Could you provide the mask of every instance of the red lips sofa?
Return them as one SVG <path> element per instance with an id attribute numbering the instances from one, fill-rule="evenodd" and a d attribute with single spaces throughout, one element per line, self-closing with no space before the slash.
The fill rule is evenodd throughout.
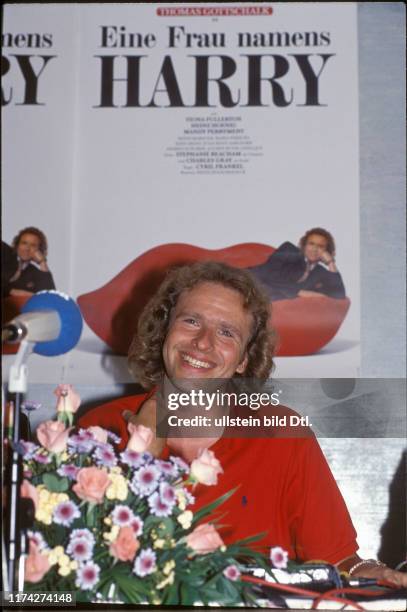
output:
<path id="1" fill-rule="evenodd" d="M 115 353 L 123 355 L 127 354 L 130 342 L 136 330 L 139 316 L 145 305 L 157 289 L 170 268 L 198 261 L 209 260 L 221 261 L 237 267 L 243 268 L 263 263 L 275 251 L 273 247 L 256 243 L 244 243 L 218 250 L 210 250 L 183 243 L 175 243 L 157 246 L 139 256 L 109 282 L 100 288 L 78 296 L 77 301 L 87 324 Z M 324 297 L 298 298 L 274 302 L 272 306 L 272 324 L 279 334 L 278 356 L 292 356 L 305 355 L 317 352 L 335 336 L 350 306 L 349 298 L 337 299 Z"/>

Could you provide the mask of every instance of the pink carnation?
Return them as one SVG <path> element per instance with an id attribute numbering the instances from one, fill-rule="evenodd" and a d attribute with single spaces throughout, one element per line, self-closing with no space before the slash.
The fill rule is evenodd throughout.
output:
<path id="1" fill-rule="evenodd" d="M 111 483 L 110 479 L 105 468 L 89 467 L 87 468 L 81 468 L 77 475 L 77 483 L 72 488 L 78 497 L 86 501 L 93 503 L 103 503 L 105 492 Z"/>
<path id="2" fill-rule="evenodd" d="M 46 555 L 41 554 L 37 545 L 34 541 L 30 539 L 29 544 L 29 553 L 26 559 L 25 564 L 25 581 L 35 583 L 40 581 L 50 568 L 50 564 Z"/>
<path id="3" fill-rule="evenodd" d="M 208 524 L 199 525 L 186 537 L 187 545 L 196 552 L 200 554 L 204 554 L 209 553 L 224 545 L 224 543 L 219 534 L 216 530 L 213 525 L 206 523 Z"/>
<path id="4" fill-rule="evenodd" d="M 190 476 L 199 483 L 206 485 L 216 485 L 218 480 L 218 475 L 224 472 L 218 460 L 212 451 L 206 449 L 201 451 L 197 458 L 191 463 L 190 472 Z"/>
<path id="5" fill-rule="evenodd" d="M 149 446 L 153 440 L 154 435 L 151 429 L 142 425 L 136 425 L 132 423 L 128 423 L 128 430 L 130 434 L 130 437 L 127 445 L 126 450 L 134 451 L 140 453 L 144 452 Z"/>
<path id="6" fill-rule="evenodd" d="M 92 426 L 87 429 L 93 434 L 93 436 L 97 441 L 101 443 L 106 444 L 108 439 L 108 431 L 105 429 L 99 426 Z"/>
<path id="7" fill-rule="evenodd" d="M 73 388 L 71 384 L 59 384 L 53 393 L 57 396 L 57 412 L 64 412 L 75 413 L 78 409 L 80 405 L 81 401 L 80 397 Z"/>
<path id="8" fill-rule="evenodd" d="M 125 526 L 120 528 L 119 533 L 117 537 L 110 546 L 109 550 L 111 555 L 122 561 L 132 561 L 134 558 L 136 553 L 140 547 L 139 541 L 135 535 L 134 529 L 130 526 Z"/>
<path id="9" fill-rule="evenodd" d="M 62 453 L 66 448 L 69 434 L 72 428 L 66 429 L 64 424 L 59 421 L 54 421 L 48 420 L 39 425 L 36 431 L 37 437 L 41 445 L 47 450 L 54 453 Z"/>

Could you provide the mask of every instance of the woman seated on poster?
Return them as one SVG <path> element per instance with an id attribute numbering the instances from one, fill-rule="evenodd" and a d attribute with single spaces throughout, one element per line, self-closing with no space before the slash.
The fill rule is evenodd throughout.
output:
<path id="1" fill-rule="evenodd" d="M 265 288 L 271 301 L 301 297 L 308 297 L 324 295 L 334 298 L 344 298 L 346 294 L 343 282 L 335 263 L 335 245 L 333 237 L 327 230 L 318 227 L 308 230 L 300 240 L 298 247 L 289 242 L 285 242 L 262 264 L 248 268 L 253 275 Z"/>
<path id="2" fill-rule="evenodd" d="M 21 230 L 14 239 L 12 245 L 18 261 L 18 268 L 8 281 L 6 289 L 6 295 L 17 296 L 29 296 L 43 290 L 50 290 L 55 289 L 54 281 L 51 273 L 48 267 L 46 258 L 47 254 L 47 240 L 45 234 L 37 228 L 33 227 L 28 227 Z"/>

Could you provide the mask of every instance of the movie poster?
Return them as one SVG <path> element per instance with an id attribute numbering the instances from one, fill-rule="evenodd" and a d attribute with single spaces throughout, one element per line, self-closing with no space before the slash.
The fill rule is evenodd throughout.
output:
<path id="1" fill-rule="evenodd" d="M 336 244 L 336 264 L 346 288 L 347 303 L 337 312 L 339 300 L 327 299 L 309 329 L 312 302 L 300 304 L 277 304 L 275 316 L 280 330 L 296 326 L 277 359 L 276 375 L 282 377 L 357 376 L 359 362 L 359 286 L 358 111 L 356 8 L 354 4 L 203 4 L 161 5 L 154 4 L 10 5 L 5 9 L 3 101 L 4 136 L 3 197 L 4 240 L 9 241 L 24 225 L 40 226 L 49 238 L 49 265 L 58 288 L 76 298 L 86 295 L 85 326 L 81 342 L 70 354 L 54 358 L 43 367 L 43 358 L 31 357 L 30 372 L 31 382 L 48 382 L 65 378 L 74 383 L 105 384 L 130 381 L 124 355 L 136 322 L 122 322 L 118 341 L 111 329 L 113 319 L 130 294 L 137 313 L 147 300 L 136 263 L 120 289 L 122 302 L 113 305 L 109 297 L 92 293 L 109 283 L 134 261 L 152 251 L 153 262 L 142 258 L 143 271 L 159 259 L 161 268 L 196 258 L 220 258 L 245 268 L 265 262 L 272 251 L 287 240 L 296 246 L 307 229 L 320 226 L 332 233 Z M 96 305 L 103 322 L 94 324 Z M 325 324 L 329 332 L 318 337 Z M 181 245 L 170 252 L 167 245 Z"/>

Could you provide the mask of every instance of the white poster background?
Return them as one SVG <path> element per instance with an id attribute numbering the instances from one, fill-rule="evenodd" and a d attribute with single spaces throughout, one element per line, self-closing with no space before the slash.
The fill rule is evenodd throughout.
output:
<path id="1" fill-rule="evenodd" d="M 344 377 L 357 375 L 359 363 L 359 174 L 356 4 L 328 3 L 255 4 L 273 8 L 271 16 L 201 17 L 158 17 L 157 4 L 73 5 L 6 5 L 3 32 L 52 32 L 53 46 L 49 49 L 5 49 L 2 53 L 54 54 L 39 79 L 39 98 L 47 103 L 43 106 L 19 106 L 11 102 L 3 108 L 3 175 L 4 239 L 9 242 L 22 226 L 37 225 L 46 232 L 50 244 L 49 263 L 58 287 L 75 297 L 104 285 L 136 257 L 159 243 L 180 242 L 216 249 L 244 242 L 258 242 L 276 246 L 287 240 L 296 243 L 305 230 L 314 226 L 325 227 L 335 235 L 338 262 L 352 306 L 336 338 L 316 356 L 277 358 L 276 376 Z M 159 108 L 100 108 L 101 55 L 146 55 L 141 61 L 141 102 L 149 103 L 165 56 L 170 54 L 185 104 L 193 104 L 195 80 L 193 55 L 228 55 L 236 60 L 237 72 L 227 81 L 234 93 L 240 88 L 243 104 L 247 98 L 247 63 L 242 54 L 281 54 L 289 60 L 290 70 L 280 82 L 288 96 L 292 89 L 293 103 L 283 109 L 270 103 L 270 84 L 264 82 L 262 94 L 266 107 L 168 108 L 167 93 L 155 94 Z M 187 117 L 203 118 L 212 117 L 239 117 L 239 126 L 263 154 L 249 160 L 243 174 L 182 174 L 176 159 L 165 155 L 188 126 Z M 90 384 L 131 381 L 123 357 L 109 355 L 107 348 L 86 325 L 81 343 L 68 355 L 50 359 L 34 356 L 29 359 L 31 382 L 66 382 Z M 329 32 L 330 45 L 314 47 L 290 45 L 286 47 L 238 48 L 237 32 Z M 293 53 L 334 54 L 327 62 L 318 81 L 321 106 L 305 106 L 305 82 L 293 58 Z M 168 48 L 168 26 L 182 26 L 190 33 L 225 32 L 226 44 L 221 48 Z M 153 33 L 157 41 L 155 48 L 101 48 L 102 26 L 124 26 L 126 33 Z M 12 86 L 17 100 L 19 72 L 12 59 L 3 87 Z M 115 104 L 125 105 L 125 82 L 115 82 Z M 125 77 L 125 59 L 115 59 L 115 77 Z M 273 66 L 264 60 L 264 77 L 272 75 Z M 217 100 L 217 86 L 210 85 L 211 100 Z M 320 58 L 315 57 L 314 71 L 320 70 Z"/>

